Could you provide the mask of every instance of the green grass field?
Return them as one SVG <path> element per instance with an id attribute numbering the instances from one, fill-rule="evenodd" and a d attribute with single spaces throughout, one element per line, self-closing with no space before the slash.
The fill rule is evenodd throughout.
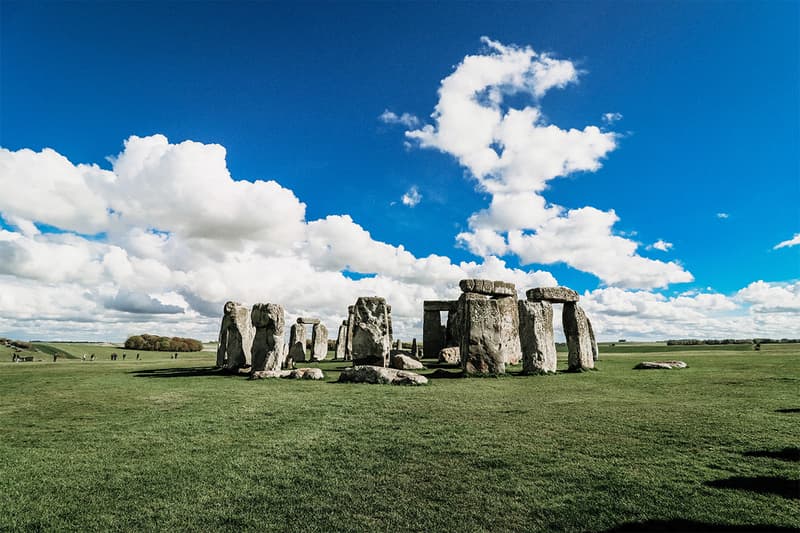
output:
<path id="1" fill-rule="evenodd" d="M 764 345 L 760 353 L 748 346 L 671 347 L 630 343 L 602 348 L 597 372 L 482 379 L 433 378 L 428 386 L 412 388 L 333 383 L 344 363 L 323 361 L 327 381 L 249 380 L 212 371 L 213 352 L 183 353 L 174 361 L 168 353 L 140 352 L 144 360 L 109 361 L 113 347 L 60 343 L 49 346 L 77 356 L 94 351 L 99 360 L 93 363 L 73 359 L 11 364 L 11 353 L 0 355 L 0 530 L 86 530 L 435 531 L 791 531 L 800 529 L 800 345 Z M 688 370 L 633 371 L 637 361 L 674 358 L 688 362 Z"/>

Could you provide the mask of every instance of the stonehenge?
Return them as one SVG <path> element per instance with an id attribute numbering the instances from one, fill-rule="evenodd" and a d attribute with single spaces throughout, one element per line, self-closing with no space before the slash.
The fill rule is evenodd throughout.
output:
<path id="1" fill-rule="evenodd" d="M 354 366 L 359 365 L 371 365 L 383 367 L 387 366 L 392 344 L 390 318 L 390 308 L 386 303 L 385 299 L 380 297 L 359 297 L 355 303 L 352 317 L 353 321 L 352 348 L 352 358 Z"/>
<path id="2" fill-rule="evenodd" d="M 251 313 L 251 321 L 255 332 L 252 347 L 252 357 L 251 374 L 267 371 L 281 370 L 286 355 L 284 351 L 284 311 L 282 306 L 275 304 L 254 304 Z"/>
<path id="3" fill-rule="evenodd" d="M 248 308 L 237 302 L 229 301 L 224 305 L 219 337 L 216 362 L 217 367 L 232 371 L 237 371 L 241 368 L 248 368 L 251 363 L 251 353 L 255 331 L 251 321 L 250 312 Z"/>
<path id="4" fill-rule="evenodd" d="M 562 320 L 568 355 L 568 371 L 579 372 L 593 369 L 599 353 L 593 326 L 580 304 L 578 293 L 566 287 L 538 287 L 527 290 L 525 299 L 518 300 L 516 286 L 508 282 L 466 278 L 458 284 L 462 292 L 458 300 L 433 300 L 423 302 L 423 342 L 421 346 L 413 338 L 408 351 L 399 339 L 393 341 L 392 308 L 384 298 L 376 296 L 360 297 L 347 310 L 347 318 L 339 324 L 335 345 L 335 360 L 352 360 L 354 368 L 373 367 L 403 370 L 424 368 L 421 362 L 423 357 L 450 365 L 458 365 L 465 375 L 497 375 L 506 373 L 508 366 L 522 363 L 522 374 L 547 374 L 556 372 L 557 360 L 553 326 L 554 304 L 562 305 Z M 328 353 L 328 330 L 319 318 L 299 317 L 290 327 L 288 344 L 284 344 L 285 321 L 283 306 L 270 303 L 257 303 L 251 309 L 230 300 L 224 306 L 217 353 L 217 367 L 238 373 L 242 369 L 249 369 L 252 378 L 282 376 L 303 361 L 325 361 Z M 311 354 L 307 355 L 306 326 L 311 326 Z M 446 323 L 442 322 L 442 312 L 446 312 Z"/>
<path id="5" fill-rule="evenodd" d="M 563 304 L 562 318 L 569 352 L 568 367 L 569 371 L 580 371 L 592 369 L 598 357 L 598 347 L 591 323 L 578 303 L 579 297 L 577 292 L 566 287 L 540 287 L 528 289 L 525 300 L 517 300 L 515 286 L 509 282 L 474 279 L 465 279 L 459 285 L 463 293 L 457 301 L 424 301 L 423 306 L 423 349 L 425 358 L 438 358 L 440 363 L 450 364 L 459 363 L 466 374 L 503 374 L 507 366 L 522 362 L 524 374 L 552 373 L 556 371 L 556 351 L 553 328 L 553 303 Z M 448 312 L 446 327 L 442 327 L 441 312 Z"/>

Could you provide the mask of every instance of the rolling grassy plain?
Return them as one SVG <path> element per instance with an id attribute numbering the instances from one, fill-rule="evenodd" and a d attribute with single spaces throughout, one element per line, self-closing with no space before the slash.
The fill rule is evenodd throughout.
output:
<path id="1" fill-rule="evenodd" d="M 598 372 L 525 377 L 514 375 L 488 379 L 460 379 L 453 369 L 431 367 L 426 373 L 440 370 L 427 386 L 414 388 L 333 383 L 345 362 L 322 362 L 327 381 L 250 380 L 213 371 L 213 352 L 183 353 L 174 361 L 170 353 L 140 352 L 144 360 L 109 361 L 114 347 L 50 342 L 49 346 L 75 356 L 94 352 L 99 360 L 91 363 L 75 359 L 11 364 L 11 353 L 0 353 L 0 530 L 493 531 L 794 531 L 800 528 L 800 345 L 765 345 L 756 353 L 749 345 L 671 347 L 653 344 L 602 345 Z M 688 362 L 688 370 L 634 371 L 637 361 L 675 358 Z"/>

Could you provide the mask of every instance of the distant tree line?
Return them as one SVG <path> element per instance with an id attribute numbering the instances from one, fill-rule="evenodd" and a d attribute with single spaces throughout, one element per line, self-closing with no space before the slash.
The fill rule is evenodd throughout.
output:
<path id="1" fill-rule="evenodd" d="M 5 345 L 27 350 L 31 350 L 33 347 L 31 343 L 26 341 L 14 340 L 2 337 L 0 337 L 0 343 Z"/>
<path id="2" fill-rule="evenodd" d="M 800 339 L 789 339 L 785 338 L 781 339 L 757 338 L 752 339 L 708 339 L 704 340 L 696 339 L 671 339 L 666 341 L 666 345 L 716 345 L 739 344 L 757 344 L 780 343 L 796 343 L 800 342 Z"/>
<path id="3" fill-rule="evenodd" d="M 187 352 L 202 351 L 203 344 L 200 340 L 188 338 L 174 337 L 165 337 L 146 334 L 130 336 L 125 342 L 125 348 L 132 350 L 155 351 Z"/>

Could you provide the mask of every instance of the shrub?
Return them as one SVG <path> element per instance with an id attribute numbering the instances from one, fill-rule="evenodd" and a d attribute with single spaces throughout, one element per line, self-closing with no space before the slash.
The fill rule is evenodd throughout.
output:
<path id="1" fill-rule="evenodd" d="M 202 342 L 196 339 L 176 337 L 164 337 L 147 334 L 130 336 L 125 342 L 125 348 L 131 350 L 154 351 L 189 352 L 201 351 L 203 347 Z"/>

